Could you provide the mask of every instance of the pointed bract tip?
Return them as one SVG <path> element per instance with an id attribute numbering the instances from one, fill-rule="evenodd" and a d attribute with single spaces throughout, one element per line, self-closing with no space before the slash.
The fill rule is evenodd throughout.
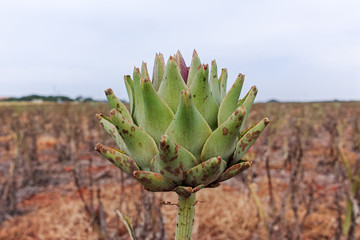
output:
<path id="1" fill-rule="evenodd" d="M 164 134 L 164 136 L 163 134 L 160 138 L 160 142 L 165 142 L 167 140 L 168 136 Z"/>
<path id="2" fill-rule="evenodd" d="M 94 149 L 96 151 L 100 153 L 102 152 L 106 152 L 104 150 L 104 145 L 103 145 L 99 143 L 97 144 L 96 145 Z"/>
<path id="3" fill-rule="evenodd" d="M 203 67 L 204 70 L 207 70 L 208 68 L 208 64 L 204 64 Z"/>
<path id="4" fill-rule="evenodd" d="M 110 112 L 111 117 L 112 116 L 116 115 L 117 111 L 117 110 L 113 108 Z"/>
<path id="5" fill-rule="evenodd" d="M 270 120 L 266 117 L 264 120 L 264 125 L 267 126 L 270 122 Z"/>
<path id="6" fill-rule="evenodd" d="M 257 87 L 255 85 L 252 87 L 252 92 L 253 90 L 255 97 L 257 95 L 258 91 Z"/>
<path id="7" fill-rule="evenodd" d="M 151 82 L 149 78 L 144 78 L 142 79 L 141 80 L 141 84 L 144 85 L 150 83 L 148 82 L 152 83 Z"/>
<path id="8" fill-rule="evenodd" d="M 196 50 L 194 48 L 193 53 L 193 57 L 198 55 Z"/>
<path id="9" fill-rule="evenodd" d="M 134 171 L 133 174 L 134 177 L 136 178 L 140 175 L 140 171 Z"/>
<path id="10" fill-rule="evenodd" d="M 238 78 L 244 79 L 245 77 L 245 75 L 241 73 L 239 73 L 238 76 Z"/>
<path id="11" fill-rule="evenodd" d="M 221 158 L 220 156 L 217 156 L 217 164 L 220 164 L 222 159 Z"/>
<path id="12" fill-rule="evenodd" d="M 169 146 L 167 142 L 169 140 L 167 135 L 162 135 L 160 141 L 159 145 L 160 149 L 164 150 L 168 150 L 169 148 Z"/>
<path id="13" fill-rule="evenodd" d="M 186 89 L 188 90 L 182 90 L 181 93 L 181 97 L 186 98 L 191 98 L 192 96 L 191 97 L 191 93 L 190 89 Z"/>
<path id="14" fill-rule="evenodd" d="M 105 90 L 105 94 L 108 95 L 109 95 L 113 94 L 113 90 L 110 88 L 109 88 Z"/>
<path id="15" fill-rule="evenodd" d="M 102 121 L 102 118 L 100 114 L 95 114 L 96 119 L 100 121 L 101 119 Z"/>
<path id="16" fill-rule="evenodd" d="M 134 67 L 134 71 L 138 72 L 141 76 L 140 69 L 135 66 Z"/>

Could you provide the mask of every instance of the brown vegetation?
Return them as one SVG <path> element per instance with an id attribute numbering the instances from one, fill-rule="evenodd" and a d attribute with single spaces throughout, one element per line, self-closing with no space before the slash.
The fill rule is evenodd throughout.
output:
<path id="1" fill-rule="evenodd" d="M 114 211 L 118 209 L 132 219 L 135 235 L 140 239 L 173 239 L 176 211 L 176 205 L 160 205 L 161 201 L 176 203 L 176 193 L 148 193 L 137 183 L 100 157 L 92 149 L 98 141 L 115 147 L 111 139 L 96 121 L 95 113 L 107 113 L 109 109 L 106 103 L 59 104 L 53 103 L 34 104 L 13 103 L 0 105 L 0 239 L 128 239 L 127 229 Z M 360 102 L 339 103 L 278 103 L 256 104 L 251 111 L 247 126 L 268 116 L 271 123 L 245 157 L 254 161 L 253 166 L 238 177 L 223 184 L 218 189 L 205 189 L 199 192 L 193 236 L 197 239 L 360 239 L 360 216 L 359 212 L 360 192 Z"/>

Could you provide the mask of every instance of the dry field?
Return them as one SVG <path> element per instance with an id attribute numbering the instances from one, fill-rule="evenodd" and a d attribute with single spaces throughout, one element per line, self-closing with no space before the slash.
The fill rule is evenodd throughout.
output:
<path id="1" fill-rule="evenodd" d="M 173 239 L 175 223 L 176 205 L 161 205 L 161 201 L 177 202 L 175 193 L 148 193 L 131 178 L 120 173 L 118 169 L 96 154 L 93 148 L 97 142 L 114 146 L 112 140 L 96 121 L 95 113 L 108 113 L 109 109 L 106 103 L 44 103 L 40 104 L 20 103 L 1 103 L 0 108 L 0 239 L 129 239 L 125 226 L 114 211 L 118 209 L 131 218 L 138 239 Z M 276 103 L 256 104 L 251 111 L 247 126 L 267 116 L 271 123 L 245 158 L 255 161 L 253 166 L 240 176 L 223 184 L 218 189 L 203 189 L 197 195 L 198 199 L 193 236 L 198 240 L 243 239 L 360 239 L 360 102 L 330 102 L 326 103 Z"/>

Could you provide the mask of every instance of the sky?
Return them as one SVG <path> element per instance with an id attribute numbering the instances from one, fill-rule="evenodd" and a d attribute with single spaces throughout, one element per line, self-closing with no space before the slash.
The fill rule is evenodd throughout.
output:
<path id="1" fill-rule="evenodd" d="M 245 74 L 245 82 L 241 96 L 245 95 L 252 85 L 256 85 L 259 90 L 256 101 L 267 101 L 272 99 L 290 101 L 360 100 L 360 1 L 334 0 L 268 1 L 263 0 L 243 1 L 230 0 L 214 1 L 164 1 L 159 0 L 145 1 L 133 1 L 54 0 L 50 1 L 10 0 L 0 0 L 0 97 L 21 96 L 29 94 L 79 96 L 105 99 L 104 90 L 111 87 L 120 99 L 127 100 L 126 88 L 123 82 L 123 76 L 132 73 L 134 66 L 140 67 L 142 60 L 146 62 L 151 73 L 155 54 L 159 52 L 163 53 L 166 60 L 179 49 L 189 66 L 195 48 L 202 62 L 210 64 L 211 60 L 216 59 L 218 68 L 227 68 L 229 73 L 228 86 L 229 90 L 239 72 Z"/>

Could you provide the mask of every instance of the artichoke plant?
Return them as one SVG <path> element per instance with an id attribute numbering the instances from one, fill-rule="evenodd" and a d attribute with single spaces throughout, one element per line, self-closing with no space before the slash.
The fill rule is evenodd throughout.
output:
<path id="1" fill-rule="evenodd" d="M 240 93 L 244 82 L 244 75 L 239 74 L 230 90 L 226 93 L 228 72 L 223 68 L 219 77 L 215 60 L 211 64 L 211 69 L 202 63 L 194 50 L 190 67 L 187 67 L 179 50 L 175 56 L 171 56 L 165 65 L 163 54 L 156 54 L 152 77 L 152 81 L 148 72 L 146 63 L 142 63 L 141 70 L 134 67 L 133 76 L 125 75 L 124 79 L 129 98 L 130 110 L 117 98 L 111 89 L 107 89 L 105 93 L 112 109 L 109 117 L 100 114 L 96 115 L 101 124 L 110 135 L 116 143 L 119 149 L 108 147 L 101 144 L 96 145 L 95 150 L 124 172 L 132 176 L 144 186 L 148 191 L 175 191 L 178 195 L 178 206 L 176 239 L 191 239 L 191 234 L 196 201 L 195 193 L 203 188 L 217 186 L 222 182 L 234 177 L 252 165 L 251 161 L 242 158 L 270 121 L 266 118 L 243 131 L 244 123 L 253 104 L 258 89 L 254 85 L 245 96 L 239 100 Z"/>

